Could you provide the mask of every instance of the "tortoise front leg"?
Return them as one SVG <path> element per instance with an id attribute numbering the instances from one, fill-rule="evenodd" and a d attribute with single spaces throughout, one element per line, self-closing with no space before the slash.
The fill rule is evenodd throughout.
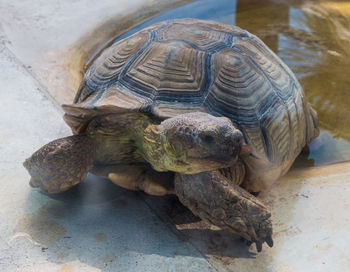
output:
<path id="1" fill-rule="evenodd" d="M 30 185 L 33 187 L 38 187 L 43 191 L 47 193 L 57 193 L 65 191 L 69 189 L 85 179 L 86 175 L 93 165 L 95 153 L 95 141 L 87 135 L 77 135 L 59 139 L 58 139 L 47 144 L 42 147 L 23 163 L 31 176 Z"/>
<path id="2" fill-rule="evenodd" d="M 207 221 L 221 228 L 237 234 L 249 241 L 256 243 L 257 250 L 261 251 L 263 242 L 265 242 L 271 247 L 274 245 L 271 237 L 272 233 L 271 214 L 259 200 L 237 185 L 228 179 L 218 171 L 211 171 L 192 175 L 176 174 L 175 179 L 175 191 L 181 202 L 191 210 L 194 214 Z"/>

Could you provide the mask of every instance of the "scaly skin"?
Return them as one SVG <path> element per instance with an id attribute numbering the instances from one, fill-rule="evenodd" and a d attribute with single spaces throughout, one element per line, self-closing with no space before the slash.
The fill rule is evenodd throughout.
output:
<path id="1" fill-rule="evenodd" d="M 84 134 L 77 135 L 55 140 L 42 147 L 23 163 L 32 176 L 31 183 L 32 187 L 39 187 L 46 193 L 57 193 L 67 190 L 82 181 L 95 164 L 101 165 L 122 164 L 133 162 L 149 163 L 158 171 L 170 171 L 186 173 L 194 173 L 226 167 L 235 161 L 240 150 L 242 135 L 227 118 L 217 118 L 205 113 L 190 113 L 177 116 L 166 120 L 156 125 L 148 115 L 137 113 L 127 113 L 129 114 L 108 115 L 92 120 Z M 207 144 L 203 138 L 210 136 L 211 142 Z"/>
<path id="2" fill-rule="evenodd" d="M 175 190 L 181 202 L 202 218 L 222 228 L 238 234 L 248 240 L 256 243 L 258 250 L 261 250 L 261 244 L 265 241 L 272 246 L 270 214 L 258 200 L 235 184 L 231 182 L 217 171 L 210 171 L 230 166 L 236 163 L 242 144 L 242 135 L 227 118 L 215 117 L 205 113 L 190 113 L 181 115 L 165 120 L 159 126 L 143 115 L 138 126 L 134 127 L 131 121 L 138 117 L 134 113 L 125 116 L 117 115 L 93 120 L 87 129 L 86 133 L 56 140 L 42 147 L 23 163 L 32 177 L 30 185 L 34 187 L 40 187 L 45 193 L 57 193 L 67 190 L 84 179 L 89 171 L 97 164 L 100 168 L 104 164 L 110 169 L 111 162 L 115 165 L 132 161 L 151 164 L 156 171 L 176 171 Z M 141 183 L 132 187 L 139 188 L 152 194 L 165 194 L 170 189 L 157 183 L 158 175 L 153 175 L 148 178 L 140 178 Z M 114 182 L 128 186 L 123 179 L 123 173 L 106 173 Z M 245 171 L 239 171 L 238 176 L 243 175 Z"/>
<path id="3" fill-rule="evenodd" d="M 271 247 L 274 245 L 271 237 L 272 233 L 271 215 L 260 201 L 240 187 L 229 180 L 218 171 L 210 171 L 192 175 L 175 174 L 175 191 L 181 202 L 191 210 L 195 214 L 201 218 L 221 228 L 239 235 L 249 241 L 256 243 L 257 250 L 261 251 L 264 241 Z"/>
<path id="4" fill-rule="evenodd" d="M 77 135 L 55 140 L 45 145 L 37 151 L 29 158 L 24 163 L 24 164 L 31 176 L 30 186 L 34 187 L 38 187 L 43 191 L 50 194 L 62 192 L 67 190 L 84 180 L 89 170 L 92 168 L 95 156 L 95 139 L 86 135 Z"/>
<path id="5" fill-rule="evenodd" d="M 241 149 L 243 137 L 241 132 L 234 127 L 229 119 L 224 117 L 215 117 L 205 113 L 196 112 L 179 115 L 165 120 L 159 125 L 150 124 L 144 131 L 144 135 L 142 143 L 139 150 L 146 161 L 150 163 L 155 170 L 160 171 L 171 171 L 181 173 L 191 174 L 223 168 L 230 166 L 236 161 Z"/>

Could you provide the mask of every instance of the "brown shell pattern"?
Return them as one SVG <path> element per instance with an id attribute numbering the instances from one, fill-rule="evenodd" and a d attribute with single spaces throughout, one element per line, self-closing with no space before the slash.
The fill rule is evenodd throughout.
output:
<path id="1" fill-rule="evenodd" d="M 302 90 L 295 77 L 286 65 L 256 37 L 238 27 L 191 19 L 182 19 L 161 23 L 143 30 L 111 46 L 98 58 L 87 73 L 72 105 L 65 105 L 66 120 L 77 133 L 81 131 L 82 124 L 99 114 L 109 112 L 136 111 L 149 112 L 162 119 L 190 111 L 205 111 L 217 116 L 227 116 L 243 132 L 246 143 L 250 145 L 254 156 L 260 158 L 267 158 L 270 162 L 277 163 L 293 159 L 314 133 L 310 113 Z"/>

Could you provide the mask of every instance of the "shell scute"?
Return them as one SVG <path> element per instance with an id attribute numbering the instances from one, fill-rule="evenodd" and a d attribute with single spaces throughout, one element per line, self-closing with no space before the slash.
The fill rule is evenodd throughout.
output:
<path id="1" fill-rule="evenodd" d="M 295 77 L 288 67 L 281 62 L 271 50 L 264 45 L 260 39 L 253 35 L 250 35 L 248 38 L 236 39 L 234 43 L 233 48 L 237 48 L 244 54 L 248 55 L 255 62 L 257 67 L 263 71 L 266 76 L 266 79 L 269 80 L 274 87 L 274 91 L 275 91 L 277 95 L 284 99 L 288 99 L 289 96 L 293 96 L 294 92 L 290 85 L 297 81 Z"/>
<path id="2" fill-rule="evenodd" d="M 87 72 L 82 85 L 76 96 L 75 101 L 77 103 L 86 100 L 90 96 L 97 93 L 113 84 L 117 81 L 119 75 L 126 64 L 145 44 L 150 38 L 150 33 L 146 31 L 143 31 L 132 36 L 106 49 Z"/>
<path id="3" fill-rule="evenodd" d="M 183 42 L 177 42 L 165 43 L 153 42 L 131 65 L 126 71 L 124 76 L 121 78 L 122 82 L 126 82 L 132 87 L 131 90 L 157 100 L 167 100 L 169 95 L 175 99 L 174 94 L 179 93 L 178 98 L 189 96 L 200 96 L 201 91 L 205 80 L 205 76 L 203 72 L 205 69 L 205 53 L 194 49 Z"/>
<path id="4" fill-rule="evenodd" d="M 231 35 L 225 32 L 214 30 L 207 26 L 203 25 L 185 25 L 182 23 L 174 23 L 168 25 L 157 32 L 157 36 L 156 40 L 161 42 L 166 41 L 180 40 L 199 50 L 206 51 L 212 50 L 216 48 L 225 47 L 230 44 Z"/>

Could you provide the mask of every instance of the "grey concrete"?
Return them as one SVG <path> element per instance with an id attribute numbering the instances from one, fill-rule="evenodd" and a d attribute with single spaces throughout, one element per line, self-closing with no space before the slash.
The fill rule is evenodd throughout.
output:
<path id="1" fill-rule="evenodd" d="M 277 181 L 274 186 L 260 194 L 259 198 L 271 209 L 274 231 L 274 247 L 270 248 L 265 244 L 261 253 L 257 253 L 254 246 L 248 247 L 237 237 L 200 221 L 187 210 L 183 208 L 172 198 L 157 200 L 153 197 L 144 195 L 146 202 L 163 218 L 167 218 L 175 225 L 183 239 L 191 242 L 208 260 L 213 265 L 220 271 L 261 272 L 270 272 L 274 271 L 285 272 L 305 271 L 309 272 L 350 271 L 349 244 L 350 218 L 349 208 L 350 204 L 350 162 L 337 164 L 323 167 L 292 170 L 284 177 Z"/>
<path id="2" fill-rule="evenodd" d="M 54 196 L 48 196 L 28 187 L 29 176 L 21 165 L 24 159 L 42 145 L 55 138 L 70 134 L 69 130 L 62 120 L 62 112 L 43 93 L 40 86 L 28 73 L 9 50 L 1 44 L 0 53 L 0 104 L 2 111 L 0 118 L 1 187 L 0 194 L 0 271 L 139 271 L 211 271 L 210 266 L 202 256 L 189 243 L 182 241 L 154 214 L 137 193 L 126 191 L 105 180 L 90 176 L 83 183 L 67 193 Z"/>
<path id="3" fill-rule="evenodd" d="M 192 0 L 103 0 L 98 2 L 90 0 L 65 1 L 57 0 L 37 0 L 33 1 L 29 0 L 17 1 L 0 0 L 0 33 L 7 40 L 7 45 L 21 60 L 30 72 L 59 103 L 70 103 L 81 80 L 81 71 L 87 58 L 107 40 L 115 35 L 124 31 L 134 24 L 162 11 Z"/>

